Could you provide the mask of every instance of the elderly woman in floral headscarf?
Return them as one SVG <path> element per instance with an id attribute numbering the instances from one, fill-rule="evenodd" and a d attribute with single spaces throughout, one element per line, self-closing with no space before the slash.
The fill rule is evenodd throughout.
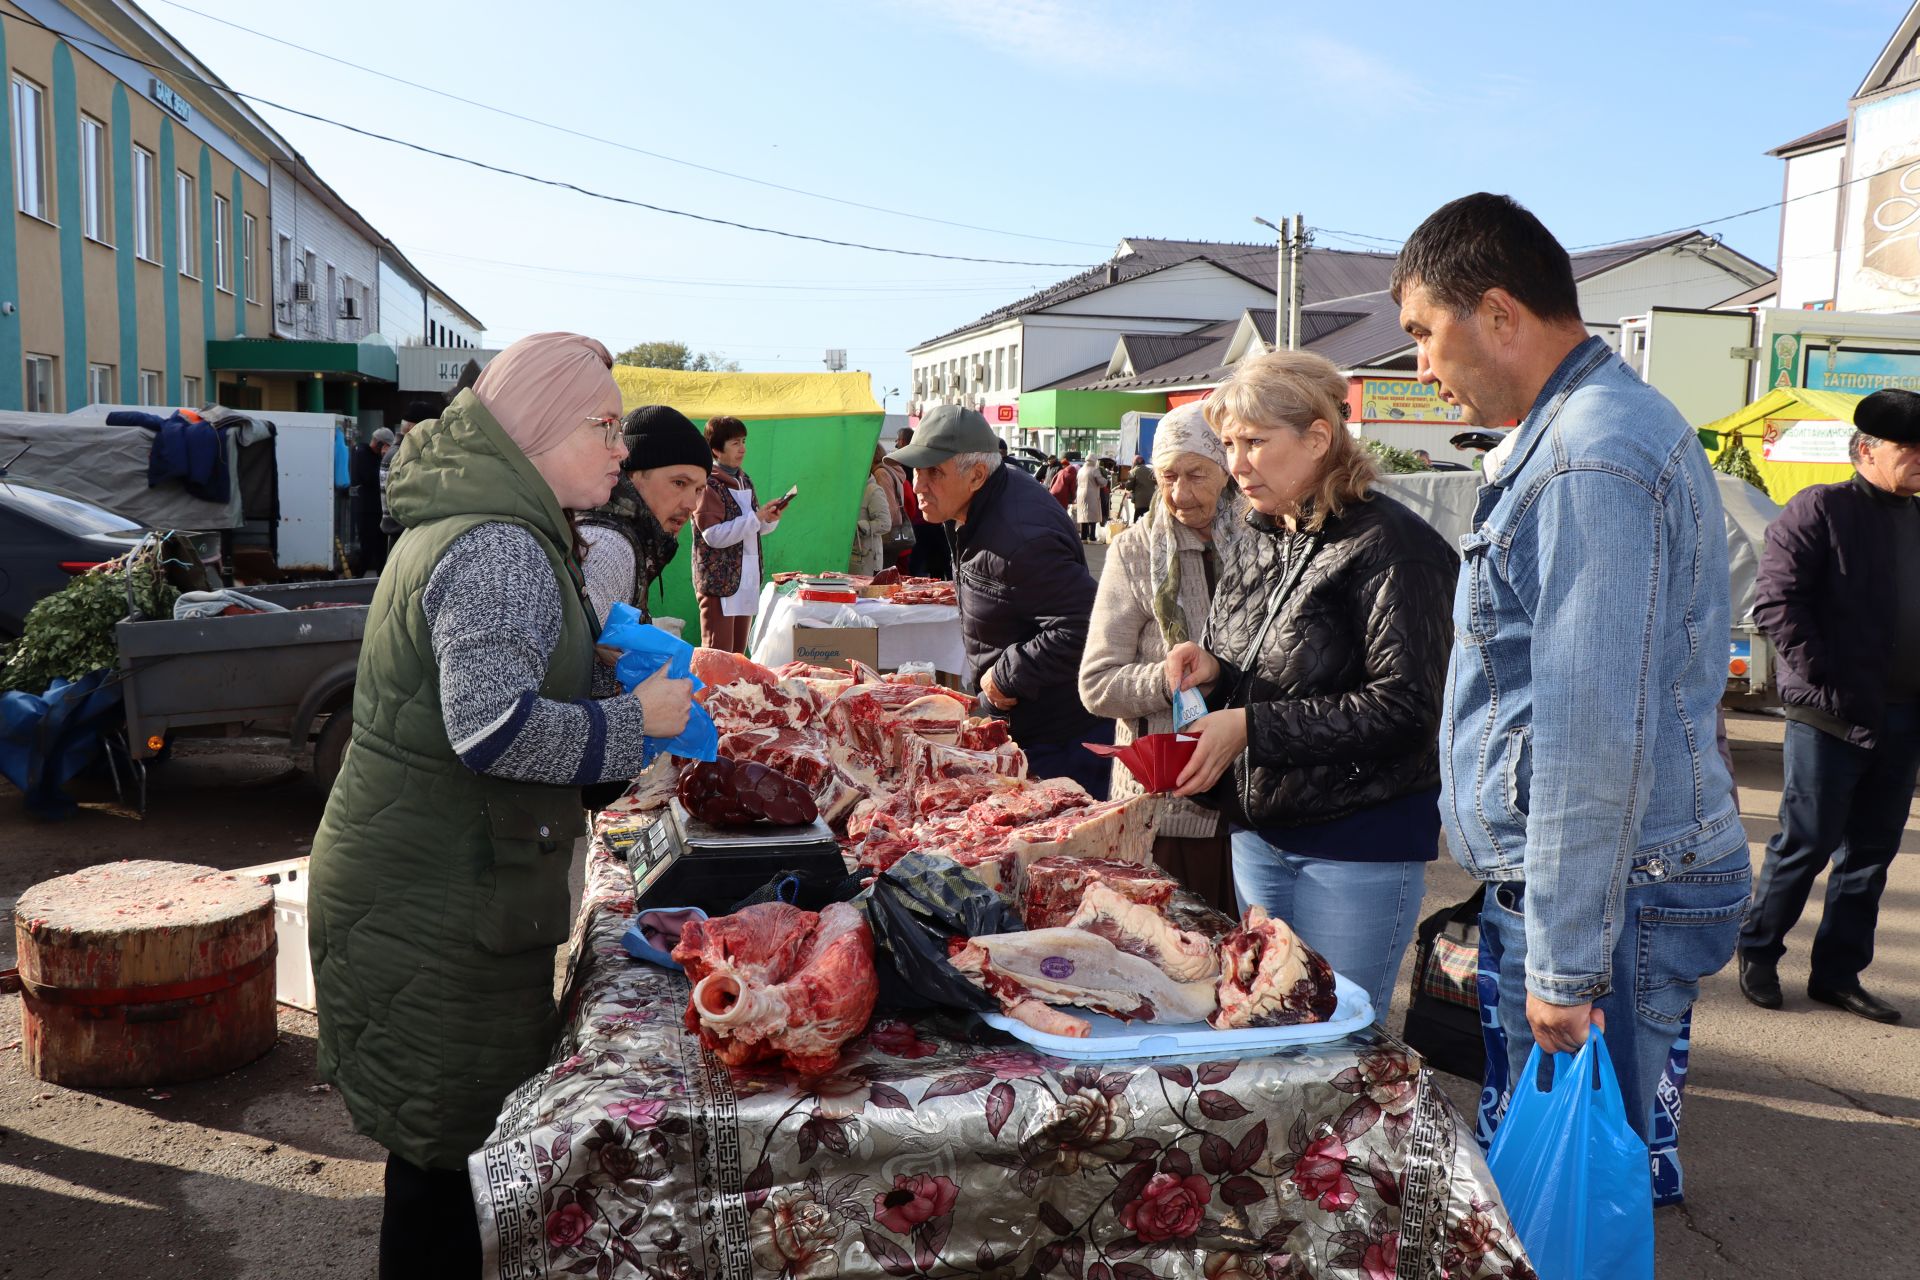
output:
<path id="1" fill-rule="evenodd" d="M 1079 677 L 1080 698 L 1091 713 L 1116 719 L 1116 744 L 1125 745 L 1136 737 L 1173 731 L 1172 707 L 1163 658 L 1174 645 L 1203 636 L 1218 568 L 1250 539 L 1244 503 L 1230 481 L 1226 451 L 1196 403 L 1174 408 L 1156 429 L 1151 464 L 1159 490 L 1149 510 L 1112 541 L 1100 580 Z M 1188 800 L 1170 800 L 1160 821 L 1155 860 L 1203 898 L 1231 913 L 1234 909 L 1231 863 L 1220 815 Z M 1124 765 L 1114 763 L 1112 798 L 1141 793 L 1141 787 Z"/>

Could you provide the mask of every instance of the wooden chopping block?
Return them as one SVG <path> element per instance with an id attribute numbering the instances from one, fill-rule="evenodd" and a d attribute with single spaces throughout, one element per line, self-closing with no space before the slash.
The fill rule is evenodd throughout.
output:
<path id="1" fill-rule="evenodd" d="M 271 887 L 257 877 L 226 874 L 209 867 L 153 861 L 128 861 L 101 865 L 41 883 L 20 896 L 15 912 L 23 1013 L 23 1049 L 28 1069 L 43 1080 L 73 1087 L 130 1087 L 201 1079 L 232 1070 L 263 1055 L 276 1042 L 275 981 L 276 931 Z"/>

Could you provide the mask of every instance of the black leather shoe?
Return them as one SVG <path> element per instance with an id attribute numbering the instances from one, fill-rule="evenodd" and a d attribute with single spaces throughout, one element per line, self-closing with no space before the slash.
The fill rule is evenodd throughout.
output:
<path id="1" fill-rule="evenodd" d="M 1738 959 L 1739 984 L 1742 994 L 1753 1004 L 1764 1009 L 1775 1010 L 1782 1008 L 1784 1001 L 1775 963 L 1752 958 L 1741 952 Z"/>
<path id="2" fill-rule="evenodd" d="M 1809 985 L 1807 995 L 1814 1001 L 1836 1007 L 1863 1018 L 1880 1023 L 1889 1024 L 1898 1022 L 1902 1017 L 1901 1011 L 1885 1003 L 1859 987 L 1844 991 L 1829 990 Z"/>

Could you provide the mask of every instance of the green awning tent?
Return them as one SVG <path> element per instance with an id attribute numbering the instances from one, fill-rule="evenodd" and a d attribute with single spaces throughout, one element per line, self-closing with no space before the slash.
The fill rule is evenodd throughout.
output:
<path id="1" fill-rule="evenodd" d="M 848 567 L 857 516 L 885 412 L 872 396 L 869 376 L 864 373 L 698 373 L 616 365 L 614 372 L 627 410 L 650 403 L 673 406 L 700 426 L 712 417 L 730 415 L 742 419 L 749 429 L 745 466 L 763 503 L 797 485 L 799 492 L 776 531 L 762 539 L 763 573 L 845 571 Z M 681 535 L 681 549 L 648 599 L 653 614 L 685 619 L 685 638 L 698 644 L 698 610 L 692 587 L 691 524 Z"/>

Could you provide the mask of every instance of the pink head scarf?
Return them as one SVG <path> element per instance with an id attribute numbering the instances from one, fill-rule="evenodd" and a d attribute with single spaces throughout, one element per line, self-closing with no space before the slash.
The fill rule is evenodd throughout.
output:
<path id="1" fill-rule="evenodd" d="M 512 343 L 487 365 L 472 389 L 508 435 L 530 460 L 557 447 L 574 431 L 594 418 L 617 417 L 622 409 L 621 393 L 611 374 L 612 356 L 600 342 L 571 332 L 543 332 Z"/>

